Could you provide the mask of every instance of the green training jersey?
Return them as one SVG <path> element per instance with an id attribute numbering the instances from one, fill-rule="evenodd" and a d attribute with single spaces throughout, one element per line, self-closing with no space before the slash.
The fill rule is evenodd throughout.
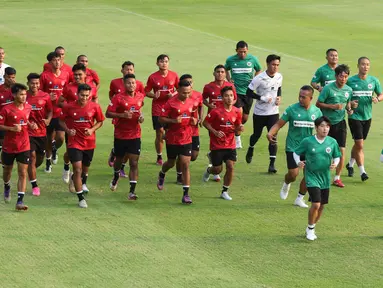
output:
<path id="1" fill-rule="evenodd" d="M 358 100 L 358 107 L 355 109 L 353 114 L 348 116 L 351 119 L 363 121 L 368 120 L 372 118 L 372 97 L 374 93 L 378 95 L 382 93 L 382 88 L 380 83 L 378 79 L 372 76 L 368 76 L 365 80 L 361 79 L 358 75 L 354 75 L 348 79 L 347 85 L 352 88 L 352 95 L 351 100 Z"/>
<path id="2" fill-rule="evenodd" d="M 314 122 L 316 119 L 322 116 L 321 110 L 314 105 L 311 105 L 307 110 L 298 103 L 291 105 L 286 109 L 282 115 L 281 119 L 289 123 L 288 134 L 287 134 L 285 150 L 288 152 L 293 152 L 299 145 L 303 139 L 312 135 L 313 129 L 315 127 Z"/>
<path id="3" fill-rule="evenodd" d="M 323 87 L 335 81 L 335 71 L 327 64 L 324 65 L 318 68 L 313 77 L 311 82 L 318 83 Z"/>
<path id="4" fill-rule="evenodd" d="M 342 104 L 342 109 L 338 110 L 328 109 L 322 109 L 322 114 L 330 119 L 331 125 L 335 125 L 345 119 L 345 111 L 347 103 L 351 100 L 352 90 L 349 86 L 345 85 L 339 89 L 335 82 L 333 82 L 324 87 L 319 96 L 318 101 L 327 104 Z"/>
<path id="5" fill-rule="evenodd" d="M 231 75 L 231 78 L 234 82 L 237 94 L 245 95 L 247 90 L 248 86 L 253 78 L 255 71 L 261 71 L 261 66 L 257 58 L 251 54 L 247 54 L 246 59 L 240 59 L 236 53 L 235 55 L 228 57 L 225 64 L 225 69 L 230 71 Z"/>
<path id="6" fill-rule="evenodd" d="M 330 186 L 331 177 L 330 174 L 330 166 L 334 158 L 337 158 L 341 156 L 340 150 L 338 145 L 335 139 L 329 136 L 327 136 L 321 144 L 315 136 L 311 136 L 304 139 L 299 146 L 294 152 L 298 155 L 305 155 L 305 166 L 304 171 L 306 186 L 309 187 L 317 187 L 321 189 L 328 189 Z"/>

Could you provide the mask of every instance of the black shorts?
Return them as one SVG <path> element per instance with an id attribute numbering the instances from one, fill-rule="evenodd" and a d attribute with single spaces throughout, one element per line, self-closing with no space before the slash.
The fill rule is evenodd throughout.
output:
<path id="1" fill-rule="evenodd" d="M 158 130 L 165 127 L 164 126 L 164 125 L 159 122 L 159 116 L 152 116 L 152 120 L 153 128 L 154 130 Z"/>
<path id="2" fill-rule="evenodd" d="M 5 131 L 1 130 L 0 131 L 0 140 L 3 140 L 5 135 Z"/>
<path id="3" fill-rule="evenodd" d="M 88 150 L 81 150 L 74 148 L 68 148 L 67 150 L 69 158 L 71 162 L 72 163 L 81 161 L 84 166 L 89 167 L 92 161 L 94 152 L 94 149 Z"/>
<path id="4" fill-rule="evenodd" d="M 199 151 L 200 149 L 200 140 L 199 136 L 192 136 L 192 150 L 195 151 Z"/>
<path id="5" fill-rule="evenodd" d="M 131 154 L 140 155 L 141 147 L 141 139 L 139 138 L 131 139 L 127 140 L 121 139 L 116 139 L 115 137 L 114 142 L 114 152 L 117 157 L 123 157 L 127 154 Z"/>
<path id="6" fill-rule="evenodd" d="M 371 119 L 365 121 L 352 119 L 349 118 L 348 121 L 349 126 L 352 136 L 354 140 L 359 140 L 363 139 L 364 141 L 367 137 L 371 126 Z"/>
<path id="7" fill-rule="evenodd" d="M 179 156 L 181 155 L 186 156 L 190 156 L 191 158 L 192 144 L 193 143 L 188 143 L 190 144 L 180 145 L 172 145 L 166 144 L 167 158 L 170 159 L 175 159 Z"/>
<path id="8" fill-rule="evenodd" d="M 223 163 L 229 160 L 236 162 L 237 160 L 237 154 L 236 149 L 221 149 L 219 150 L 212 150 L 210 153 L 211 162 L 213 166 L 221 166 L 222 164 Z"/>
<path id="9" fill-rule="evenodd" d="M 268 132 L 274 124 L 279 121 L 279 114 L 269 115 L 259 115 L 253 114 L 253 134 L 258 135 L 258 136 L 261 135 L 264 127 L 267 127 Z"/>
<path id="10" fill-rule="evenodd" d="M 330 130 L 328 135 L 335 139 L 337 142 L 339 146 L 339 147 L 344 148 L 346 147 L 346 143 L 347 131 L 346 122 L 347 121 L 343 120 L 342 121 L 334 125 L 331 125 Z"/>
<path id="11" fill-rule="evenodd" d="M 52 118 L 48 127 L 47 128 L 47 133 L 52 133 L 54 131 L 64 131 L 63 127 L 59 124 L 59 118 Z"/>
<path id="12" fill-rule="evenodd" d="M 8 166 L 9 166 L 13 165 L 14 161 L 15 160 L 20 163 L 25 164 L 29 164 L 30 160 L 30 150 L 18 153 L 7 153 L 3 151 L 2 152 L 2 164 Z"/>
<path id="13" fill-rule="evenodd" d="M 34 137 L 30 136 L 29 138 L 30 142 L 30 151 L 33 152 L 33 151 L 37 153 L 38 154 L 45 154 L 45 151 L 47 142 L 47 138 L 46 136 L 40 137 Z"/>
<path id="14" fill-rule="evenodd" d="M 253 98 L 250 98 L 246 95 L 241 94 L 237 94 L 237 100 L 234 106 L 238 108 L 242 108 L 243 110 L 243 114 L 248 114 L 249 116 L 253 101 Z"/>
<path id="15" fill-rule="evenodd" d="M 293 156 L 294 152 L 286 151 L 285 154 L 286 152 L 286 156 L 287 168 L 290 169 L 294 169 L 298 168 L 298 167 L 295 161 Z M 306 160 L 305 159 L 304 155 L 300 155 L 301 162 L 302 161 Z"/>
<path id="16" fill-rule="evenodd" d="M 309 195 L 309 201 L 313 203 L 317 203 L 319 202 L 322 204 L 327 204 L 329 199 L 329 189 L 321 189 L 318 187 L 307 187 L 307 188 Z"/>

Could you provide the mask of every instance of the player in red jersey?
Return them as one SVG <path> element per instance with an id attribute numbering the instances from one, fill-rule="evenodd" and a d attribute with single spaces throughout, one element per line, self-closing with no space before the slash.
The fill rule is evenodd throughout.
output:
<path id="1" fill-rule="evenodd" d="M 76 64 L 83 64 L 86 68 L 86 82 L 92 84 L 96 85 L 97 91 L 100 87 L 100 79 L 96 71 L 92 69 L 88 68 L 88 57 L 85 55 L 80 55 L 77 57 L 77 61 Z M 72 71 L 73 73 L 73 70 Z"/>
<path id="2" fill-rule="evenodd" d="M 69 103 L 63 107 L 60 119 L 60 124 L 68 135 L 68 140 L 67 144 L 69 157 L 72 164 L 73 172 L 69 186 L 70 192 L 76 192 L 79 200 L 79 208 L 88 208 L 87 203 L 84 197 L 84 193 L 82 187 L 84 180 L 86 180 L 90 165 L 93 158 L 94 150 L 96 146 L 96 138 L 95 131 L 101 127 L 105 118 L 99 105 L 99 104 L 90 101 L 91 93 L 92 88 L 87 84 L 80 84 L 78 87 L 78 100 L 74 102 Z"/>
<path id="3" fill-rule="evenodd" d="M 201 93 L 197 91 L 193 90 L 193 82 L 192 75 L 188 74 L 185 74 L 180 77 L 180 81 L 184 80 L 190 82 L 192 89 L 192 93 L 190 97 L 194 102 L 193 107 L 193 112 L 195 112 L 197 116 L 198 122 L 196 125 L 192 126 L 192 147 L 191 160 L 192 162 L 196 160 L 199 154 L 200 145 L 199 132 L 199 125 L 201 125 L 203 117 L 203 98 Z M 182 185 L 182 173 L 180 161 L 179 156 L 176 163 L 177 177 L 177 184 Z"/>
<path id="4" fill-rule="evenodd" d="M 128 74 L 132 74 L 135 75 L 135 70 L 134 63 L 130 61 L 125 61 L 122 65 L 121 73 L 123 74 L 122 78 L 117 78 L 112 80 L 110 84 L 109 97 L 111 101 L 115 94 L 116 95 L 124 92 L 125 91 L 124 80 L 124 76 Z M 145 95 L 144 86 L 142 82 L 138 80 L 136 80 L 136 91 Z M 110 167 L 114 166 L 115 157 L 114 150 L 113 147 L 108 158 L 108 163 Z M 127 155 L 126 155 L 123 161 L 122 166 L 120 170 L 120 176 L 125 178 L 126 177 L 127 177 L 124 170 L 126 164 L 128 160 Z"/>
<path id="5" fill-rule="evenodd" d="M 243 132 L 244 128 L 242 121 L 242 114 L 240 109 L 233 106 L 234 102 L 234 92 L 232 87 L 223 87 L 220 93 L 223 99 L 223 106 L 212 110 L 207 116 L 202 124 L 210 131 L 210 145 L 212 165 L 208 167 L 202 179 L 206 182 L 209 180 L 210 174 L 219 174 L 222 170 L 222 163 L 226 163 L 226 171 L 221 196 L 224 200 L 232 200 L 228 193 L 228 190 L 231 184 L 234 173 L 234 164 L 237 159 L 235 137 L 235 133 Z"/>
<path id="6" fill-rule="evenodd" d="M 192 142 L 192 126 L 197 125 L 198 121 L 196 112 L 193 112 L 194 102 L 190 97 L 192 92 L 191 83 L 185 80 L 179 82 L 178 92 L 177 96 L 170 98 L 162 109 L 162 113 L 159 118 L 160 124 L 167 124 L 166 141 L 167 160 L 163 165 L 158 177 L 157 186 L 159 190 L 163 189 L 165 178 L 165 173 L 176 164 L 176 159 L 179 157 L 182 174 L 183 194 L 182 203 L 191 205 L 192 201 L 189 196 L 190 178 L 190 173 L 189 166 L 191 158 Z"/>
<path id="7" fill-rule="evenodd" d="M 118 181 L 120 176 L 120 171 L 125 155 L 128 159 L 130 168 L 129 174 L 130 186 L 130 191 L 128 197 L 129 200 L 136 200 L 137 196 L 135 193 L 138 177 L 138 163 L 141 150 L 141 124 L 144 120 L 141 111 L 144 101 L 145 95 L 139 92 L 136 92 L 136 82 L 134 74 L 128 74 L 124 76 L 125 87 L 124 90 L 125 92 L 115 95 L 107 109 L 106 116 L 108 118 L 113 118 L 115 127 L 114 134 L 114 152 L 116 156 L 114 163 L 114 176 L 110 184 L 110 188 L 112 191 L 116 191 Z"/>
<path id="8" fill-rule="evenodd" d="M 74 81 L 70 83 L 64 87 L 63 92 L 58 101 L 58 106 L 62 108 L 68 103 L 74 102 L 78 100 L 78 86 L 82 84 L 86 84 L 86 67 L 82 64 L 76 64 L 72 67 L 72 71 L 74 76 Z M 62 178 L 65 183 L 68 184 L 70 180 L 70 159 L 66 150 L 63 157 L 64 163 L 64 167 L 62 175 Z M 97 90 L 93 83 L 87 83 L 92 88 L 90 97 L 91 101 L 98 103 Z M 83 189 L 84 193 L 88 193 L 89 191 L 86 185 L 86 181 L 83 181 Z M 67 135 L 65 135 L 65 140 L 67 140 Z"/>
<path id="9" fill-rule="evenodd" d="M 30 160 L 28 168 L 28 174 L 30 182 L 32 186 L 32 193 L 35 197 L 40 195 L 40 188 L 38 187 L 36 175 L 36 169 L 42 164 L 44 159 L 47 140 L 46 133 L 46 127 L 49 126 L 52 116 L 52 105 L 50 95 L 40 90 L 40 75 L 36 73 L 30 73 L 27 78 L 29 90 L 27 92 L 27 97 L 26 101 L 31 107 L 31 112 L 29 118 L 29 122 L 32 124 L 36 124 L 36 129 L 28 129 L 30 144 Z"/>
<path id="10" fill-rule="evenodd" d="M 163 162 L 162 157 L 163 143 L 163 139 L 165 132 L 163 125 L 164 124 L 159 122 L 159 117 L 161 116 L 162 110 L 168 99 L 172 97 L 175 93 L 179 81 L 177 73 L 173 72 L 168 69 L 169 65 L 169 55 L 162 54 L 157 57 L 157 61 L 156 63 L 159 69 L 158 71 L 150 75 L 145 88 L 146 96 L 153 99 L 152 104 L 152 116 L 153 128 L 156 132 L 155 146 L 157 154 L 157 165 L 162 165 Z"/>
<path id="11" fill-rule="evenodd" d="M 13 95 L 11 91 L 11 88 L 14 84 L 16 80 L 16 71 L 15 69 L 11 67 L 7 67 L 4 71 L 4 84 L 0 85 L 0 111 L 4 106 L 9 104 L 13 102 Z M 0 131 L 0 152 L 2 148 L 3 138 L 4 140 L 5 131 L 1 130 Z"/>
<path id="12" fill-rule="evenodd" d="M 10 190 L 10 182 L 14 160 L 17 160 L 18 182 L 17 186 L 18 190 L 18 197 L 16 206 L 16 210 L 27 210 L 29 207 L 24 204 L 23 200 L 26 190 L 26 186 L 27 172 L 30 155 L 30 145 L 28 131 L 28 127 L 31 129 L 37 129 L 36 124 L 30 124 L 28 120 L 31 110 L 31 106 L 26 103 L 27 92 L 27 87 L 22 84 L 16 83 L 11 88 L 14 99 L 14 102 L 8 105 L 4 106 L 0 113 L 0 130 L 6 131 L 4 139 L 2 154 L 4 190 L 4 199 L 6 203 L 9 203 L 11 199 Z"/>
<path id="13" fill-rule="evenodd" d="M 60 58 L 61 59 L 60 64 L 60 70 L 62 71 L 66 71 L 69 75 L 71 79 L 72 77 L 72 67 L 69 65 L 65 63 L 65 49 L 61 46 L 57 46 L 54 51 Z M 48 62 L 44 64 L 43 69 L 44 73 L 45 71 L 49 71 L 51 70 L 51 66 L 50 61 L 47 56 L 47 60 Z"/>
<path id="14" fill-rule="evenodd" d="M 50 70 L 44 71 L 40 77 L 40 89 L 45 92 L 50 94 L 53 108 L 53 112 L 52 119 L 48 127 L 47 132 L 46 164 L 45 172 L 51 173 L 52 167 L 52 163 L 56 165 L 58 160 L 57 151 L 62 145 L 64 140 L 64 133 L 63 129 L 59 124 L 59 120 L 61 109 L 58 105 L 58 98 L 62 95 L 63 87 L 68 84 L 70 76 L 65 70 L 60 70 L 61 64 L 61 60 L 60 55 L 55 52 L 50 52 L 47 57 L 51 66 Z"/>

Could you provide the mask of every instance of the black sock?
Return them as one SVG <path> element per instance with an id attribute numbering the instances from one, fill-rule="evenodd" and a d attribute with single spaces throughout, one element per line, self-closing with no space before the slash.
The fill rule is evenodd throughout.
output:
<path id="1" fill-rule="evenodd" d="M 183 194 L 184 196 L 188 195 L 189 190 L 189 186 L 183 186 Z"/>
<path id="2" fill-rule="evenodd" d="M 227 192 L 229 188 L 229 187 L 223 185 L 222 189 L 222 193 L 225 192 Z"/>
<path id="3" fill-rule="evenodd" d="M 52 143 L 52 150 L 56 150 L 56 140 L 53 140 Z"/>
<path id="4" fill-rule="evenodd" d="M 52 149 L 52 157 L 54 160 L 57 156 L 57 150 L 56 149 Z"/>
<path id="5" fill-rule="evenodd" d="M 182 180 L 182 172 L 177 172 L 177 180 Z"/>
<path id="6" fill-rule="evenodd" d="M 82 173 L 82 184 L 86 184 L 87 180 L 88 174 Z"/>
<path id="7" fill-rule="evenodd" d="M 273 157 L 268 158 L 270 159 L 270 165 L 274 165 L 276 159 L 277 158 Z"/>
<path id="8" fill-rule="evenodd" d="M 134 193 L 135 191 L 136 186 L 137 182 L 138 181 L 130 181 L 130 193 Z"/>
<path id="9" fill-rule="evenodd" d="M 304 196 L 305 196 L 305 193 L 300 192 L 297 194 Z"/>
<path id="10" fill-rule="evenodd" d="M 47 158 L 46 161 L 46 165 L 47 167 L 51 166 L 51 158 Z"/>
<path id="11" fill-rule="evenodd" d="M 6 190 L 10 189 L 10 182 L 6 183 L 4 183 L 4 189 Z"/>
<path id="12" fill-rule="evenodd" d="M 124 169 L 126 165 L 126 163 L 122 163 L 121 166 L 121 170 L 125 170 Z"/>
<path id="13" fill-rule="evenodd" d="M 112 148 L 111 152 L 111 156 L 113 157 L 117 156 L 115 154 L 114 148 Z"/>
<path id="14" fill-rule="evenodd" d="M 24 194 L 26 193 L 22 192 L 18 192 L 18 195 L 17 202 L 22 202 L 24 197 Z"/>
<path id="15" fill-rule="evenodd" d="M 2 146 L 0 146 L 0 153 L 2 150 Z"/>
<path id="16" fill-rule="evenodd" d="M 159 173 L 159 177 L 161 178 L 165 178 L 165 172 L 164 174 L 161 170 Z"/>
<path id="17" fill-rule="evenodd" d="M 34 181 L 30 181 L 30 182 L 32 186 L 32 188 L 34 188 L 38 187 L 37 182 L 37 180 L 32 180 Z"/>
<path id="18" fill-rule="evenodd" d="M 65 171 L 69 171 L 70 169 L 70 163 L 64 163 L 64 169 Z"/>
<path id="19" fill-rule="evenodd" d="M 117 183 L 120 176 L 120 170 L 115 170 L 114 173 L 114 177 L 112 181 L 113 185 L 117 185 L 115 184 Z"/>
<path id="20" fill-rule="evenodd" d="M 157 160 L 163 159 L 162 158 L 162 154 L 157 154 Z"/>
<path id="21" fill-rule="evenodd" d="M 81 192 L 77 192 L 77 194 L 79 201 L 86 199 L 84 197 L 83 191 L 79 191 Z"/>

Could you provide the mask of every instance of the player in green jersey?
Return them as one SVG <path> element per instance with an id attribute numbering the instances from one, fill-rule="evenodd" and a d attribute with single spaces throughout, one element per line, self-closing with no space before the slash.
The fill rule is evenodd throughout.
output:
<path id="1" fill-rule="evenodd" d="M 253 99 L 246 96 L 246 92 L 248 87 L 254 76 L 258 75 L 261 71 L 261 65 L 256 57 L 248 53 L 248 44 L 244 41 L 239 41 L 236 46 L 236 54 L 228 57 L 225 64 L 226 74 L 228 81 L 234 83 L 236 89 L 237 95 L 237 100 L 234 106 L 238 108 L 242 108 L 242 124 L 246 123 L 253 103 Z M 236 135 L 236 148 L 242 148 L 241 140 L 240 135 Z"/>
<path id="2" fill-rule="evenodd" d="M 318 68 L 313 77 L 311 83 L 312 87 L 320 92 L 321 92 L 324 87 L 330 83 L 334 82 L 335 80 L 335 69 L 338 65 L 338 53 L 336 49 L 331 48 L 326 51 L 326 54 L 327 64 L 324 65 Z"/>
<path id="3" fill-rule="evenodd" d="M 336 139 L 340 148 L 342 155 L 339 165 L 337 166 L 336 173 L 333 184 L 336 186 L 343 188 L 345 186 L 340 179 L 341 172 L 344 165 L 347 130 L 345 118 L 345 110 L 349 115 L 353 113 L 352 109 L 356 109 L 359 101 L 355 100 L 350 101 L 352 93 L 352 89 L 346 85 L 350 71 L 348 66 L 343 64 L 335 67 L 335 75 L 336 81 L 325 86 L 320 94 L 316 104 L 322 111 L 323 115 L 330 119 L 331 127 L 328 135 Z"/>
<path id="4" fill-rule="evenodd" d="M 356 161 L 360 171 L 361 180 L 365 181 L 369 178 L 364 167 L 364 153 L 363 151 L 364 141 L 367 137 L 370 128 L 372 116 L 372 102 L 377 103 L 383 99 L 382 88 L 378 79 L 368 74 L 370 67 L 370 60 L 366 57 L 360 57 L 358 60 L 358 74 L 353 76 L 348 79 L 347 85 L 352 88 L 352 95 L 351 100 L 358 100 L 358 108 L 354 110 L 354 113 L 348 117 L 349 126 L 354 140 L 354 144 L 351 151 L 351 157 L 349 162 L 346 166 L 348 172 L 348 176 L 352 177 L 354 173 L 353 167 Z M 373 97 L 374 92 L 377 96 Z"/>
<path id="5" fill-rule="evenodd" d="M 279 119 L 277 123 L 273 125 L 267 135 L 267 137 L 270 143 L 275 144 L 276 142 L 276 136 L 279 130 L 287 123 L 289 123 L 289 125 L 285 148 L 288 172 L 286 173 L 284 183 L 280 192 L 281 199 L 285 200 L 287 197 L 290 189 L 291 183 L 295 181 L 299 173 L 299 169 L 294 160 L 293 155 L 294 150 L 298 147 L 301 141 L 305 138 L 312 135 L 315 120 L 323 115 L 322 114 L 321 110 L 311 103 L 314 91 L 312 87 L 308 85 L 304 85 L 299 92 L 299 102 L 289 106 L 282 115 L 281 119 Z M 308 206 L 303 199 L 307 191 L 304 178 L 301 181 L 298 195 L 293 204 L 306 209 Z"/>
<path id="6" fill-rule="evenodd" d="M 305 180 L 312 204 L 308 214 L 308 226 L 306 229 L 306 238 L 309 240 L 313 240 L 317 239 L 315 232 L 315 226 L 323 213 L 324 205 L 328 204 L 330 183 L 331 180 L 330 171 L 336 168 L 339 163 L 341 154 L 337 141 L 331 137 L 328 137 L 330 129 L 330 121 L 327 117 L 323 116 L 315 120 L 316 135 L 305 138 L 295 150 L 293 155 L 296 163 L 300 168 L 304 168 Z M 301 156 L 305 156 L 305 161 L 301 160 Z"/>

